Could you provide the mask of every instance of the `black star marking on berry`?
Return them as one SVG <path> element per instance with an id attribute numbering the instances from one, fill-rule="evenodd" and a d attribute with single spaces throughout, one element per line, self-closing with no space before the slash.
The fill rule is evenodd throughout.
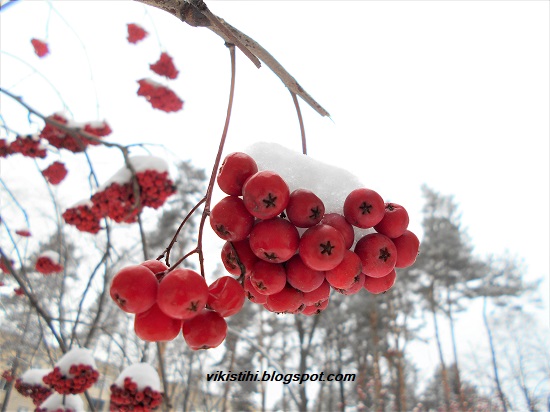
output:
<path id="1" fill-rule="evenodd" d="M 277 259 L 277 255 L 273 252 L 271 253 L 264 252 L 265 258 L 269 260 L 273 260 Z"/>
<path id="2" fill-rule="evenodd" d="M 264 203 L 266 208 L 272 207 L 276 207 L 275 200 L 276 202 L 277 197 L 272 195 L 273 194 L 269 193 L 267 198 L 266 198 L 262 200 Z"/>
<path id="3" fill-rule="evenodd" d="M 362 210 L 362 214 L 370 214 L 370 210 L 372 209 L 372 205 L 368 204 L 365 202 L 364 202 L 358 207 Z"/>
<path id="4" fill-rule="evenodd" d="M 380 248 L 380 252 L 379 259 L 383 260 L 385 263 L 387 260 L 391 255 L 386 247 L 385 247 L 381 249 Z"/>
<path id="5" fill-rule="evenodd" d="M 192 312 L 197 312 L 198 310 L 198 303 L 199 303 L 198 301 L 194 301 L 190 303 L 190 308 L 188 310 Z"/>
<path id="6" fill-rule="evenodd" d="M 393 204 L 389 203 L 388 203 L 385 208 L 386 210 L 393 211 L 395 208 Z"/>
<path id="7" fill-rule="evenodd" d="M 320 244 L 321 250 L 321 254 L 324 254 L 331 255 L 332 251 L 335 247 L 336 246 L 331 245 L 330 241 L 326 241 L 328 242 L 324 244 Z"/>
<path id="8" fill-rule="evenodd" d="M 230 233 L 225 227 L 224 225 L 216 225 L 216 230 L 220 235 L 225 236 L 229 235 Z"/>
<path id="9" fill-rule="evenodd" d="M 318 219 L 319 215 L 320 215 L 320 211 L 318 206 L 314 207 L 316 208 L 311 209 L 312 214 L 308 217 L 314 220 Z"/>

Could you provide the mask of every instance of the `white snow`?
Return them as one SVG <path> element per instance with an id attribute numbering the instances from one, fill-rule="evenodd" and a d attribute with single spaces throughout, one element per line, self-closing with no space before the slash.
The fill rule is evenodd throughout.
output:
<path id="1" fill-rule="evenodd" d="M 146 79 L 141 79 L 150 85 L 156 88 L 162 87 L 166 87 L 160 83 L 156 82 L 149 78 L 144 78 Z"/>
<path id="2" fill-rule="evenodd" d="M 30 369 L 21 375 L 21 380 L 25 383 L 32 385 L 39 385 L 46 386 L 43 381 L 42 378 L 46 375 L 51 372 L 51 369 Z"/>
<path id="3" fill-rule="evenodd" d="M 52 393 L 39 407 L 40 409 L 44 409 L 48 411 L 67 410 L 67 409 L 72 410 L 76 412 L 84 411 L 84 404 L 81 397 L 78 395 L 63 395 L 56 393 Z"/>
<path id="4" fill-rule="evenodd" d="M 299 188 L 311 190 L 322 200 L 325 206 L 326 213 L 342 213 L 344 200 L 351 191 L 366 186 L 358 178 L 346 170 L 317 160 L 311 157 L 289 149 L 276 143 L 258 142 L 243 151 L 254 158 L 260 170 L 270 170 L 279 174 L 288 184 L 291 192 Z"/>
<path id="5" fill-rule="evenodd" d="M 116 386 L 123 387 L 124 385 L 124 378 L 129 377 L 138 385 L 138 390 L 144 390 L 148 385 L 152 389 L 159 392 L 161 391 L 160 380 L 157 372 L 149 363 L 136 363 L 129 366 L 123 370 L 115 382 Z"/>
<path id="6" fill-rule="evenodd" d="M 59 367 L 60 371 L 62 374 L 70 376 L 69 370 L 72 365 L 77 365 L 81 364 L 88 365 L 92 366 L 93 369 L 97 369 L 91 350 L 84 348 L 73 348 L 64 355 L 55 365 L 55 366 Z"/>
<path id="7" fill-rule="evenodd" d="M 257 163 L 259 170 L 268 170 L 278 173 L 287 183 L 291 192 L 296 189 L 306 189 L 315 193 L 323 202 L 325 206 L 325 213 L 336 213 L 343 214 L 343 204 L 349 193 L 355 189 L 367 187 L 354 175 L 345 169 L 320 161 L 296 151 L 291 150 L 277 143 L 257 142 L 243 151 L 251 156 Z M 354 227 L 356 241 L 365 234 L 374 232 L 374 229 L 361 229 Z"/>
<path id="8" fill-rule="evenodd" d="M 43 252 L 42 251 L 39 257 L 44 257 L 50 259 L 53 263 L 58 264 L 59 264 L 60 260 L 60 257 L 58 253 L 54 251 L 48 250 L 47 250 Z"/>
<path id="9" fill-rule="evenodd" d="M 129 159 L 131 165 L 134 169 L 136 173 L 142 172 L 148 170 L 153 170 L 159 172 L 159 173 L 168 172 L 169 167 L 167 162 L 163 159 L 159 157 L 142 155 L 144 156 L 134 156 Z M 115 183 L 124 184 L 130 182 L 132 176 L 130 170 L 125 166 L 118 171 L 97 190 L 102 191 L 112 184 Z"/>

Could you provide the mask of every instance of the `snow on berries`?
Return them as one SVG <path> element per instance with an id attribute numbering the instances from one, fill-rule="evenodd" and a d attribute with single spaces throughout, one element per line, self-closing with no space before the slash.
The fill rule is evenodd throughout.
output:
<path id="1" fill-rule="evenodd" d="M 60 263 L 60 258 L 59 254 L 53 251 L 43 251 L 37 259 L 35 266 L 35 270 L 40 273 L 47 275 L 62 272 L 64 268 Z"/>
<path id="2" fill-rule="evenodd" d="M 85 232 L 96 233 L 100 230 L 100 219 L 107 217 L 118 223 L 132 223 L 137 221 L 137 216 L 145 206 L 156 209 L 162 206 L 169 197 L 177 191 L 174 184 L 168 175 L 168 165 L 163 159 L 152 156 L 136 156 L 129 159 L 130 163 L 135 172 L 135 176 L 137 180 L 137 194 L 132 179 L 132 173 L 128 167 L 123 167 L 116 173 L 91 196 L 90 200 L 81 202 L 64 212 L 63 217 L 68 224 L 74 225 L 77 229 Z"/>
<path id="3" fill-rule="evenodd" d="M 147 363 L 136 363 L 129 366 L 123 370 L 115 381 L 110 387 L 110 411 L 127 411 L 131 410 L 152 411 L 156 410 L 162 405 L 163 395 L 160 388 L 160 379 L 155 369 Z"/>
<path id="4" fill-rule="evenodd" d="M 15 380 L 15 388 L 23 397 L 30 397 L 34 405 L 38 406 L 44 402 L 52 393 L 51 388 L 45 385 L 42 378 L 47 375 L 50 371 L 49 369 L 29 369 L 18 378 Z"/>
<path id="5" fill-rule="evenodd" d="M 176 79 L 179 73 L 174 64 L 171 56 L 167 52 L 163 52 L 160 57 L 158 61 L 153 64 L 150 64 L 150 69 L 154 72 L 169 79 Z"/>
<path id="6" fill-rule="evenodd" d="M 148 36 L 148 32 L 140 26 L 134 23 L 130 23 L 128 24 L 127 25 L 127 30 L 128 34 L 127 39 L 129 43 L 135 44 L 142 40 L 146 37 Z"/>
<path id="7" fill-rule="evenodd" d="M 138 96 L 143 96 L 150 103 L 153 108 L 168 112 L 177 112 L 183 108 L 183 102 L 176 94 L 176 93 L 169 88 L 150 79 L 142 79 L 138 81 L 139 87 L 137 92 Z"/>
<path id="8" fill-rule="evenodd" d="M 84 152 L 89 145 L 97 145 L 99 142 L 91 138 L 69 133 L 66 131 L 49 123 L 46 123 L 39 136 L 48 141 L 49 144 L 59 149 L 64 149 L 76 153 Z M 108 124 L 104 121 L 100 122 L 92 122 L 82 123 L 69 120 L 61 113 L 55 113 L 48 118 L 73 130 L 79 130 L 87 133 L 98 139 L 109 135 L 112 131 Z"/>
<path id="9" fill-rule="evenodd" d="M 49 52 L 49 48 L 47 43 L 41 40 L 34 38 L 32 40 L 31 38 L 31 43 L 37 56 L 41 58 L 46 56 Z"/>
<path id="10" fill-rule="evenodd" d="M 68 394 L 70 395 L 63 395 L 58 393 L 54 393 L 45 400 L 45 401 L 36 408 L 35 412 L 74 412 L 81 411 L 85 410 L 84 405 L 82 398 L 78 395 Z"/>
<path id="11" fill-rule="evenodd" d="M 66 176 L 68 172 L 65 166 L 62 162 L 56 161 L 43 170 L 42 174 L 49 183 L 53 185 L 57 185 L 63 181 Z"/>
<path id="12" fill-rule="evenodd" d="M 247 153 L 230 153 L 224 160 L 217 174 L 218 187 L 228 196 L 212 207 L 210 222 L 215 233 L 226 242 L 222 248 L 221 260 L 229 275 L 238 276 L 248 300 L 261 305 L 269 311 L 280 313 L 303 313 L 309 316 L 319 313 L 327 307 L 333 290 L 344 295 L 356 294 L 365 289 L 373 294 L 386 292 L 393 286 L 396 279 L 395 267 L 406 267 L 414 264 L 419 248 L 418 238 L 408 230 L 409 217 L 404 207 L 396 203 L 385 202 L 375 190 L 366 187 L 348 172 L 316 161 L 273 144 L 260 143 L 251 147 Z M 311 170 L 304 177 L 303 168 Z"/>
<path id="13" fill-rule="evenodd" d="M 60 395 L 81 394 L 97 382 L 99 375 L 91 350 L 84 348 L 74 348 L 69 351 L 55 364 L 54 369 L 43 377 L 43 382 L 53 388 Z"/>

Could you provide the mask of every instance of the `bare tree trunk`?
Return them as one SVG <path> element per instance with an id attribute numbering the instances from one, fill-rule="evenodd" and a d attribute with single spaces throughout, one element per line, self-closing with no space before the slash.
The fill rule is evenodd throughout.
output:
<path id="1" fill-rule="evenodd" d="M 221 408 L 224 412 L 228 410 L 227 405 L 232 381 L 229 381 L 225 383 L 223 395 L 222 408 Z M 236 336 L 234 342 L 230 347 L 231 352 L 229 370 L 232 370 L 234 366 L 236 357 L 235 354 L 237 349 L 238 339 Z"/>
<path id="2" fill-rule="evenodd" d="M 429 293 L 431 309 L 433 317 L 436 341 L 437 343 L 441 366 L 442 380 L 444 394 L 444 398 L 446 411 L 450 411 L 451 400 L 450 397 L 450 390 L 448 377 L 447 370 L 444 359 L 437 320 L 435 304 L 434 295 L 434 283 L 432 282 Z"/>
<path id="3" fill-rule="evenodd" d="M 455 332 L 453 315 L 452 310 L 452 304 L 450 300 L 450 291 L 451 290 L 447 289 L 448 316 L 451 334 L 454 362 L 454 370 L 456 382 L 456 390 L 459 396 L 459 407 L 461 412 L 465 412 L 468 406 L 465 398 L 461 382 L 459 367 L 457 349 L 456 337 Z"/>
<path id="4" fill-rule="evenodd" d="M 504 412 L 508 411 L 507 404 L 504 393 L 503 393 L 499 377 L 498 367 L 497 363 L 496 354 L 494 346 L 492 334 L 488 320 L 486 310 L 487 303 L 487 299 L 488 298 L 484 297 L 483 304 L 483 319 L 486 330 L 488 336 L 491 354 L 493 370 L 494 374 L 494 378 L 500 402 Z"/>
<path id="5" fill-rule="evenodd" d="M 378 314 L 376 310 L 373 310 L 370 315 L 371 328 L 374 334 L 373 339 L 373 367 L 374 389 L 374 407 L 376 411 L 383 411 L 384 409 L 382 395 L 382 386 L 380 370 L 379 340 L 378 331 Z"/>

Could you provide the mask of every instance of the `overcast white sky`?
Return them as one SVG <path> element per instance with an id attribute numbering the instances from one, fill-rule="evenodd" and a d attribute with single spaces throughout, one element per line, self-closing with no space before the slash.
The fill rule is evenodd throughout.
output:
<path id="1" fill-rule="evenodd" d="M 549 2 L 543 1 L 210 1 L 212 11 L 255 39 L 274 55 L 313 97 L 331 113 L 331 119 L 323 118 L 302 103 L 310 156 L 349 170 L 386 199 L 405 205 L 411 213 L 411 230 L 421 233 L 421 183 L 446 194 L 453 194 L 460 205 L 463 222 L 479 254 L 512 252 L 526 261 L 529 279 L 545 278 L 540 291 L 548 313 L 549 282 L 549 122 Z M 225 117 L 230 71 L 228 53 L 221 39 L 206 29 L 191 28 L 164 12 L 132 2 L 52 2 L 64 21 L 44 1 L 21 2 L 1 14 L 1 50 L 0 83 L 46 114 L 64 109 L 57 94 L 40 75 L 30 73 L 13 55 L 36 68 L 56 87 L 77 121 L 106 118 L 115 132 L 108 138 L 122 143 L 145 142 L 162 143 L 178 156 L 210 170 Z M 226 152 L 241 150 L 257 141 L 277 142 L 299 151 L 301 147 L 298 124 L 290 94 L 266 66 L 258 70 L 242 54 L 238 54 L 236 95 Z M 136 96 L 137 80 L 151 75 L 147 65 L 157 60 L 162 48 L 171 54 L 181 74 L 170 86 L 185 100 L 184 111 L 174 114 L 153 111 L 143 99 Z M 105 180 L 121 166 L 120 154 L 98 149 L 95 159 L 102 166 L 100 174 Z M 136 47 L 126 42 L 126 23 L 141 23 L 152 35 Z M 48 37 L 52 54 L 41 61 L 34 55 L 29 40 Z M 0 96 L 4 119 L 15 124 L 14 115 L 24 122 L 24 114 Z M 86 196 L 86 186 L 59 193 L 69 205 Z M 11 182 L 27 179 L 26 172 L 2 166 L 2 177 Z M 82 176 L 74 175 L 66 184 L 74 186 Z M 542 316 L 546 327 L 550 326 L 548 316 Z"/>

